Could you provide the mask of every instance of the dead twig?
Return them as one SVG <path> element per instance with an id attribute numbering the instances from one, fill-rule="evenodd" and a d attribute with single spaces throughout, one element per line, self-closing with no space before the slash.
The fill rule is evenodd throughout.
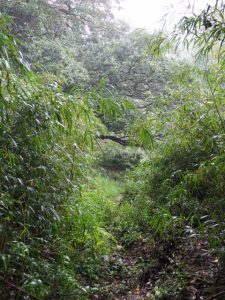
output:
<path id="1" fill-rule="evenodd" d="M 31 297 L 36 300 L 43 300 L 39 298 L 34 295 L 27 292 L 23 289 L 8 281 L 1 276 L 0 277 L 1 281 L 2 280 L 7 284 L 21 292 L 22 292 L 27 295 Z"/>
<path id="2" fill-rule="evenodd" d="M 212 296 L 211 296 L 205 300 L 212 300 L 217 298 L 217 297 L 222 295 L 225 294 L 225 291 L 222 291 L 218 293 Z"/>

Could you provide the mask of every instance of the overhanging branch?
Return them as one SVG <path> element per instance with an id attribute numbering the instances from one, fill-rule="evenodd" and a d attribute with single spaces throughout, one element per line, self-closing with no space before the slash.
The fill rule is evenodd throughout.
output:
<path id="1" fill-rule="evenodd" d="M 129 145 L 129 141 L 119 137 L 110 135 L 101 135 L 97 138 L 99 138 L 103 140 L 107 140 L 105 139 L 111 140 L 123 146 L 127 146 Z"/>

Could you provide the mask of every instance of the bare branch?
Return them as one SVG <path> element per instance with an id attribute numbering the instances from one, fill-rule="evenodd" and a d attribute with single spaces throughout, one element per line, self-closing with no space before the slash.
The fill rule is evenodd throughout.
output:
<path id="1" fill-rule="evenodd" d="M 108 139 L 113 141 L 123 146 L 127 146 L 129 145 L 129 141 L 127 140 L 123 140 L 125 139 L 116 136 L 106 135 L 101 135 L 97 138 L 99 138 L 103 140 Z"/>

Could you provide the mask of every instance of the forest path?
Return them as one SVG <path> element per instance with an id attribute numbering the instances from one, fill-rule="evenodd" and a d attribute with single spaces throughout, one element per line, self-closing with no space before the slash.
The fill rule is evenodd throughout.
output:
<path id="1" fill-rule="evenodd" d="M 140 289 L 139 287 L 130 291 L 124 296 L 117 298 L 123 300 L 153 300 L 157 299 L 170 300 L 214 300 L 225 300 L 225 269 L 220 265 L 218 257 L 210 250 L 208 242 L 203 239 L 183 237 L 178 243 L 178 247 L 171 249 L 172 251 L 165 252 L 163 258 L 157 255 L 158 265 L 157 263 L 143 273 L 140 279 Z M 162 264 L 160 266 L 160 259 Z"/>
<path id="2" fill-rule="evenodd" d="M 209 244 L 208 240 L 210 228 L 206 228 L 206 232 L 199 234 L 192 228 L 188 226 L 188 230 L 180 234 L 180 236 L 167 236 L 163 237 L 159 235 L 150 233 L 141 235 L 135 238 L 135 242 L 124 241 L 124 237 L 113 224 L 111 234 L 116 237 L 117 242 L 117 246 L 106 258 L 102 263 L 102 273 L 99 277 L 98 286 L 90 299 L 97 300 L 185 300 L 225 300 L 225 271 L 218 257 Z M 119 188 L 115 190 L 114 199 L 119 208 L 125 198 L 124 190 L 121 186 L 122 182 L 118 181 Z"/>
<path id="3" fill-rule="evenodd" d="M 161 246 L 154 245 L 145 240 L 140 241 L 128 249 L 117 252 L 114 257 L 114 264 L 120 262 L 120 270 L 118 267 L 116 276 L 112 272 L 111 282 L 102 282 L 102 286 L 107 285 L 106 291 L 101 295 L 96 295 L 91 299 L 112 300 L 154 300 L 158 299 L 169 300 L 225 300 L 225 269 L 220 265 L 218 257 L 210 250 L 208 242 L 204 239 L 185 237 L 180 238 L 176 243 L 162 243 Z"/>

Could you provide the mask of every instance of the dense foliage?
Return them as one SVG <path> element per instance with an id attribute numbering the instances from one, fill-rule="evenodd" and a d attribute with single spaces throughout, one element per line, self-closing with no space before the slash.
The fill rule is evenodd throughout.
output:
<path id="1" fill-rule="evenodd" d="M 138 267 L 134 268 L 129 257 L 130 268 L 123 266 L 121 251 L 145 245 L 142 250 L 159 248 L 158 255 L 164 255 L 165 249 L 175 249 L 182 238 L 195 238 L 207 241 L 220 262 L 220 267 L 224 268 L 225 206 L 224 200 L 225 158 L 224 146 L 225 132 L 224 85 L 224 4 L 218 0 L 214 6 L 207 6 L 201 13 L 183 17 L 171 34 L 150 35 L 142 31 L 131 32 L 128 25 L 114 19 L 112 13 L 113 2 L 109 1 L 62 1 L 14 1 L 0 1 L 0 122 L 0 293 L 1 299 L 83 299 L 117 297 L 111 283 L 126 276 L 130 277 L 147 276 L 149 266 L 155 263 L 153 257 L 146 256 L 150 262 L 138 257 Z M 175 48 L 181 43 L 195 50 L 197 62 L 178 59 L 172 55 L 162 56 L 175 43 Z M 179 294 L 186 284 L 178 284 L 176 276 L 173 283 L 166 291 L 156 289 L 152 299 L 180 299 Z M 130 288 L 122 286 L 121 290 L 126 293 Z"/>
<path id="2" fill-rule="evenodd" d="M 8 31 L 7 18 L 1 17 L 1 113 L 1 182 L 1 285 L 5 286 L 3 298 L 10 294 L 12 298 L 19 293 L 23 297 L 27 295 L 35 295 L 42 298 L 47 295 L 55 294 L 59 298 L 63 287 L 69 291 L 78 286 L 76 279 L 70 279 L 70 272 L 75 266 L 70 265 L 66 255 L 71 244 L 64 245 L 62 239 L 71 232 L 69 219 L 74 215 L 70 201 L 71 194 L 76 198 L 79 193 L 80 178 L 85 171 L 85 162 L 87 155 L 87 148 L 96 131 L 96 119 L 83 99 L 78 95 L 64 96 L 59 88 L 50 86 L 30 71 L 28 66 L 17 49 L 15 41 Z"/>

